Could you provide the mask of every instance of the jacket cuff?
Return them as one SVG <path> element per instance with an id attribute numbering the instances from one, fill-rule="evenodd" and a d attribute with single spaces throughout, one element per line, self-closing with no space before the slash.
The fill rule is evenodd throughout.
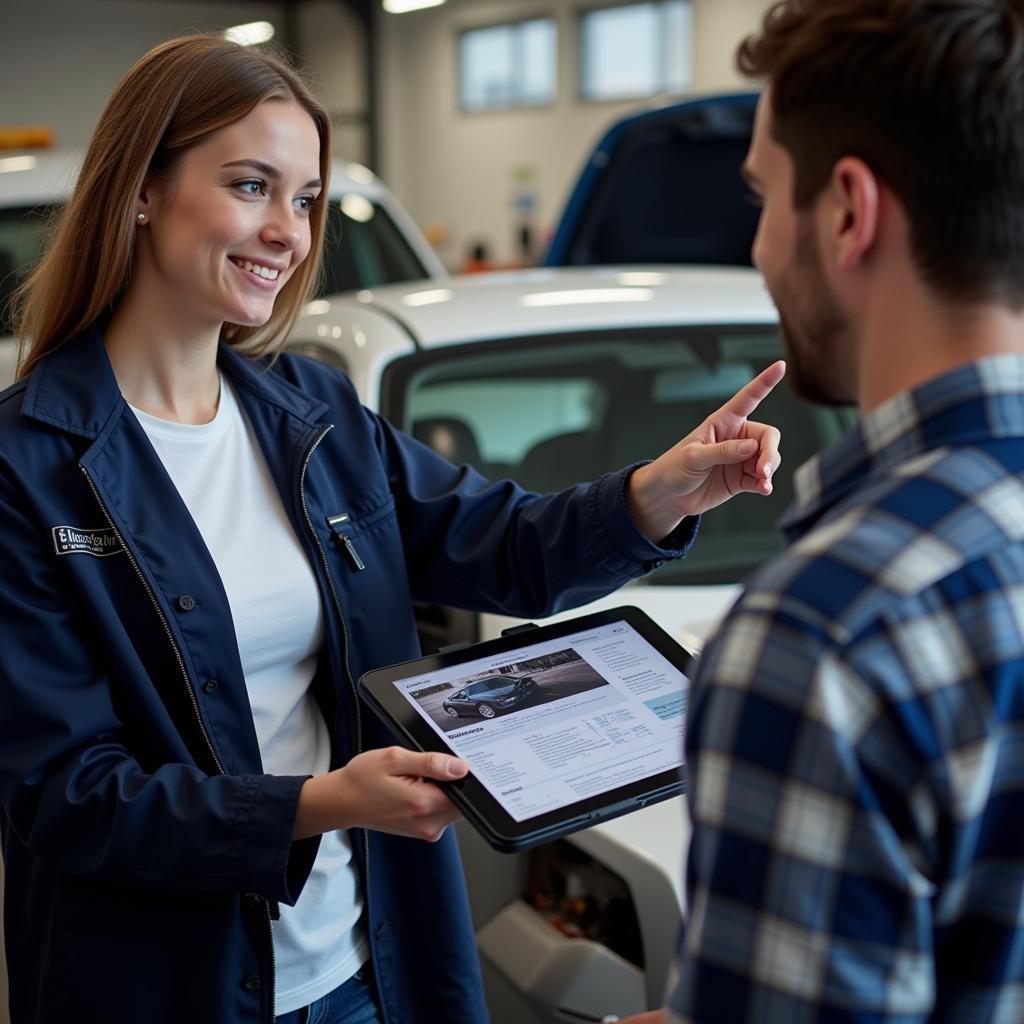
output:
<path id="1" fill-rule="evenodd" d="M 622 470 L 604 476 L 593 485 L 591 492 L 598 518 L 608 543 L 633 566 L 633 575 L 638 566 L 644 574 L 661 567 L 665 561 L 686 555 L 694 540 L 700 523 L 700 516 L 688 516 L 668 535 L 657 543 L 650 541 L 637 527 L 629 510 L 626 494 L 629 477 L 638 468 L 647 464 L 648 460 L 633 464 Z"/>
<path id="2" fill-rule="evenodd" d="M 295 842 L 292 837 L 300 790 L 310 776 L 277 776 L 266 775 L 254 777 L 256 783 L 250 802 L 245 838 L 243 870 L 246 890 L 289 905 L 294 905 L 311 871 L 320 843 L 319 835 Z"/>

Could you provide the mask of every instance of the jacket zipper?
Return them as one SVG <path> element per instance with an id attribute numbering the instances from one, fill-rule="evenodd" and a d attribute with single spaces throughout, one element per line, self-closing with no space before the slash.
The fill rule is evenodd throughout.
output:
<path id="1" fill-rule="evenodd" d="M 304 485 L 308 465 L 316 449 L 333 427 L 328 424 L 315 439 L 307 451 L 301 469 L 299 484 L 299 491 L 302 508 L 309 530 L 315 542 L 335 608 L 342 630 L 344 644 L 343 657 L 346 676 L 352 692 L 356 718 L 357 754 L 363 752 L 361 713 L 358 695 L 348 662 L 349 638 L 346 621 L 330 570 L 325 550 L 315 529 L 307 504 Z M 364 857 L 365 898 L 367 910 L 367 922 L 369 922 L 369 880 L 370 870 L 368 830 L 363 829 Z M 358 564 L 357 569 L 366 568 Z"/>
<path id="2" fill-rule="evenodd" d="M 276 997 L 276 954 L 274 941 L 272 915 L 270 909 L 270 902 L 266 899 L 262 899 L 265 911 L 268 933 L 270 937 L 270 952 L 271 968 L 269 1002 L 271 1013 L 271 1022 L 276 1021 L 275 1003 Z"/>

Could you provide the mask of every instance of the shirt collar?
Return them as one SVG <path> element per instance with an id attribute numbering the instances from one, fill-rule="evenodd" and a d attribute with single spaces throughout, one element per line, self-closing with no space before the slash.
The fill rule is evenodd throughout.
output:
<path id="1" fill-rule="evenodd" d="M 889 399 L 861 419 L 856 427 L 835 443 L 800 466 L 794 476 L 795 500 L 780 520 L 780 526 L 792 540 L 807 531 L 824 514 L 869 477 L 923 453 L 949 445 L 1003 438 L 1024 437 L 1024 355 L 1006 354 L 986 358 L 961 366 Z"/>

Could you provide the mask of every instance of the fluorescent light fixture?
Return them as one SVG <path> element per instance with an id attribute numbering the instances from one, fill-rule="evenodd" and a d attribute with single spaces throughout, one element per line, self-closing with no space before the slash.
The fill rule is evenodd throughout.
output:
<path id="1" fill-rule="evenodd" d="M 0 159 L 0 173 L 30 170 L 36 166 L 37 162 L 37 157 L 30 155 L 25 156 L 11 157 Z"/>
<path id="2" fill-rule="evenodd" d="M 330 310 L 330 301 L 323 299 L 319 299 L 307 303 L 303 308 L 303 314 L 315 316 L 327 314 Z"/>
<path id="3" fill-rule="evenodd" d="M 340 200 L 340 207 L 343 213 L 351 219 L 361 223 L 369 222 L 373 218 L 375 211 L 373 204 L 363 196 L 356 193 L 348 193 Z"/>
<path id="4" fill-rule="evenodd" d="M 383 0 L 383 9 L 389 13 L 398 14 L 405 13 L 421 9 L 439 6 L 446 0 Z"/>
<path id="5" fill-rule="evenodd" d="M 448 289 L 432 289 L 412 293 L 402 296 L 401 301 L 404 306 L 417 307 L 446 302 L 451 300 L 452 292 Z"/>
<path id="6" fill-rule="evenodd" d="M 624 272 L 619 274 L 616 279 L 618 284 L 628 286 L 658 286 L 664 284 L 667 279 L 666 274 L 659 272 L 649 272 L 638 271 L 634 272 Z"/>
<path id="7" fill-rule="evenodd" d="M 235 25 L 224 30 L 223 35 L 229 40 L 244 46 L 257 45 L 269 41 L 275 34 L 275 29 L 272 23 L 265 21 L 258 21 L 249 23 Z"/>
<path id="8" fill-rule="evenodd" d="M 528 294 L 519 298 L 520 305 L 530 307 L 548 307 L 613 303 L 642 302 L 650 301 L 655 296 L 651 288 L 625 288 L 621 289 L 585 289 L 545 292 Z"/>

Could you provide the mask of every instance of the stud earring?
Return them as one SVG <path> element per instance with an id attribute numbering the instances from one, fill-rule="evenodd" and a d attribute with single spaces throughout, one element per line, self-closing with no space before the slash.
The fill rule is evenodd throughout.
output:
<path id="1" fill-rule="evenodd" d="M 143 224 L 146 220 L 146 213 L 141 211 L 137 213 L 136 219 L 139 224 Z"/>

